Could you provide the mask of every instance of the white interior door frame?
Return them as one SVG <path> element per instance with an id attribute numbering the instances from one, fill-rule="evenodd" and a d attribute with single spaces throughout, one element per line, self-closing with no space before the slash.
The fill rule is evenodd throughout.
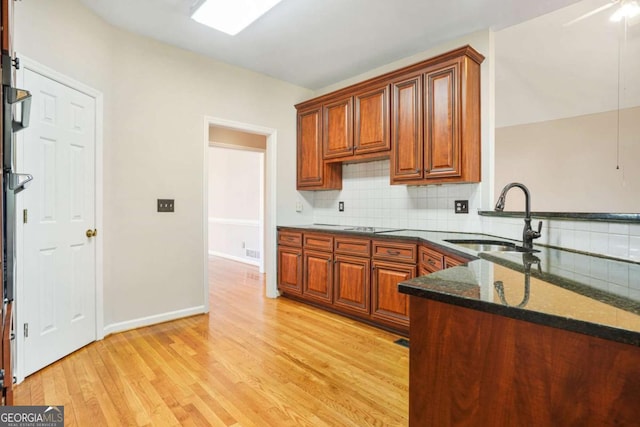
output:
<path id="1" fill-rule="evenodd" d="M 266 178 L 265 193 L 266 198 L 264 218 L 262 222 L 265 228 L 264 237 L 264 251 L 263 255 L 264 269 L 266 273 L 266 297 L 275 298 L 279 296 L 276 281 L 276 257 L 275 253 L 276 243 L 276 185 L 277 133 L 276 129 L 214 117 L 204 116 L 203 166 L 203 211 L 202 215 L 203 233 L 203 250 L 202 248 L 204 270 L 203 277 L 203 286 L 205 310 L 209 311 L 208 248 L 208 189 L 209 165 L 208 150 L 210 145 L 209 136 L 209 127 L 214 126 L 252 133 L 266 136 Z"/>
<path id="2" fill-rule="evenodd" d="M 95 222 L 96 228 L 100 233 L 103 229 L 103 93 L 63 74 L 18 53 L 17 55 L 20 59 L 21 68 L 16 72 L 16 83 L 17 87 L 23 88 L 25 70 L 29 70 L 83 93 L 95 100 Z M 96 329 L 96 340 L 104 339 L 103 273 L 103 239 L 99 238 L 95 240 L 96 260 L 95 280 L 96 288 L 95 297 L 96 317 L 95 321 Z M 24 293 L 24 285 L 21 272 L 25 267 L 22 263 L 24 249 L 22 245 L 23 233 L 21 227 L 16 227 L 16 274 L 15 319 L 14 325 L 22 325 L 24 321 L 24 311 L 20 310 L 20 298 Z M 16 342 L 14 360 L 14 370 L 18 384 L 24 380 L 24 371 L 21 365 L 24 358 L 24 337 L 22 333 L 16 333 Z M 30 172 L 21 170 L 24 154 L 21 149 L 17 149 L 14 161 L 18 172 L 28 173 Z M 16 136 L 16 147 L 23 147 L 23 135 L 20 131 Z M 22 208 L 22 199 L 18 197 L 16 203 L 16 208 L 19 212 Z"/>

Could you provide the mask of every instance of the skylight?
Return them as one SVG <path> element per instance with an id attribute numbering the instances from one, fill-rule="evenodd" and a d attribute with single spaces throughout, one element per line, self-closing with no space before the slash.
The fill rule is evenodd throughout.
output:
<path id="1" fill-rule="evenodd" d="M 192 15 L 191 18 L 198 22 L 231 35 L 237 34 L 259 18 L 282 0 L 205 0 L 195 11 Z"/>

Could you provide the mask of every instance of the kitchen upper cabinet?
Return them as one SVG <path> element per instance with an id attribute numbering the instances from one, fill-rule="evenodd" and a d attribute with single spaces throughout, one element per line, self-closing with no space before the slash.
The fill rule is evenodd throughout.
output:
<path id="1" fill-rule="evenodd" d="M 323 161 L 322 126 L 322 107 L 319 105 L 307 109 L 298 111 L 297 118 L 297 190 L 318 190 L 341 189 L 342 185 L 342 170 L 340 164 L 328 164 Z"/>
<path id="2" fill-rule="evenodd" d="M 420 76 L 413 76 L 408 79 L 395 82 L 392 103 L 392 153 L 391 184 L 429 184 L 471 182 L 480 182 L 480 64 L 484 58 L 470 47 L 455 55 L 447 56 L 423 69 Z"/>
<path id="3" fill-rule="evenodd" d="M 382 152 L 388 152 L 390 148 L 389 127 L 390 123 L 389 106 L 389 85 L 385 84 L 384 86 L 358 93 L 354 97 L 355 111 L 354 115 L 355 119 L 354 151 L 355 155 Z"/>
<path id="4" fill-rule="evenodd" d="M 370 155 L 374 153 L 389 153 L 390 148 L 389 137 L 389 85 L 385 84 L 381 87 L 366 90 L 323 104 L 323 156 L 326 161 L 356 161 L 373 157 L 378 158 L 382 155 Z"/>
<path id="5" fill-rule="evenodd" d="M 459 92 L 460 60 L 455 60 L 443 65 L 438 65 L 424 74 L 425 119 L 424 152 L 424 177 L 428 179 L 440 177 L 461 177 L 461 143 L 460 130 L 458 125 L 460 121 Z"/>
<path id="6" fill-rule="evenodd" d="M 401 182 L 407 180 L 412 181 L 422 178 L 423 150 L 423 142 L 422 133 L 423 129 L 422 96 L 422 75 L 418 74 L 392 83 L 392 100 L 391 139 L 392 147 L 391 166 L 392 183 Z"/>
<path id="7" fill-rule="evenodd" d="M 323 155 L 324 159 L 338 158 L 353 155 L 354 150 L 353 137 L 353 98 L 350 96 L 346 98 L 323 105 L 323 115 L 324 119 L 323 128 Z"/>
<path id="8" fill-rule="evenodd" d="M 480 65 L 485 58 L 468 45 L 443 54 L 296 105 L 298 113 L 298 190 L 341 189 L 341 163 L 373 160 L 390 157 L 391 184 L 421 185 L 430 184 L 480 182 Z"/>

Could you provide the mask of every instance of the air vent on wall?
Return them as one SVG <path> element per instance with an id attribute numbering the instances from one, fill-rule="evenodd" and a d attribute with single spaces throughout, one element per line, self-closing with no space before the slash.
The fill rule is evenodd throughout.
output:
<path id="1" fill-rule="evenodd" d="M 260 252 L 256 250 L 252 250 L 248 249 L 246 251 L 246 256 L 251 258 L 260 259 Z"/>

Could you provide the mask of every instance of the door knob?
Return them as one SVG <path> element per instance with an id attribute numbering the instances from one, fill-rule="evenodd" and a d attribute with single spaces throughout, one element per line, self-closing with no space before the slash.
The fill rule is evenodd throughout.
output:
<path id="1" fill-rule="evenodd" d="M 97 229 L 92 230 L 90 229 L 85 232 L 87 233 L 85 233 L 88 238 L 95 237 L 97 234 Z"/>

